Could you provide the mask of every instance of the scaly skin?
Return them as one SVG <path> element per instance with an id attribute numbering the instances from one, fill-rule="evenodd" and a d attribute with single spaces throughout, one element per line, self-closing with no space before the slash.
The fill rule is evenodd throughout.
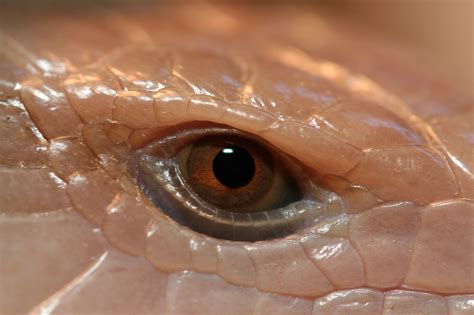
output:
<path id="1" fill-rule="evenodd" d="M 288 7 L 264 8 L 201 5 L 128 7 L 49 7 L 6 6 L 2 12 L 0 71 L 0 251 L 1 255 L 0 308 L 2 314 L 118 314 L 421 314 L 474 314 L 474 172 L 472 99 L 466 101 L 428 73 L 415 67 L 395 46 L 318 14 Z M 328 210 L 331 216 L 311 227 L 283 239 L 250 243 L 223 241 L 202 235 L 180 226 L 163 215 L 139 192 L 124 163 L 136 149 L 163 135 L 172 125 L 204 121 L 227 125 L 266 140 L 304 164 L 312 175 L 335 193 L 336 201 Z"/>

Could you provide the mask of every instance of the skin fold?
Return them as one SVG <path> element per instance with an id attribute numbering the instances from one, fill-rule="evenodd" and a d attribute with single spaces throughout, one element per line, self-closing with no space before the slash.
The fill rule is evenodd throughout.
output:
<path id="1" fill-rule="evenodd" d="M 272 7 L 200 4 L 134 6 L 121 4 L 114 7 L 94 5 L 48 5 L 41 3 L 34 5 L 5 5 L 0 14 L 0 305 L 1 314 L 470 314 L 474 313 L 474 139 L 472 99 L 463 96 L 394 44 L 360 29 L 345 20 L 301 7 L 278 6 Z M 151 142 L 197 121 L 229 126 L 266 141 L 303 164 L 313 180 L 335 194 L 332 202 L 326 205 L 326 218 L 285 238 L 249 243 L 218 240 L 182 227 L 161 213 L 141 192 L 125 165 L 133 153 Z"/>

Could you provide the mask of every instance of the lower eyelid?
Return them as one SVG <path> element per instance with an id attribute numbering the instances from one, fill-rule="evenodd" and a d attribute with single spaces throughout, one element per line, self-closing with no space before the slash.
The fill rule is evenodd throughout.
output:
<path id="1" fill-rule="evenodd" d="M 113 201 L 106 198 L 108 204 L 107 216 L 103 222 L 103 228 L 104 234 L 109 241 L 116 246 L 124 251 L 134 255 L 144 255 L 149 258 L 157 268 L 168 272 L 182 270 L 195 267 L 192 257 L 202 255 L 189 247 L 193 238 L 197 242 L 198 237 L 169 221 L 164 224 L 163 218 L 154 218 L 149 214 L 155 210 L 151 207 L 145 205 L 141 206 L 136 203 L 135 199 L 123 194 L 114 194 Z M 85 185 L 88 181 L 88 185 L 97 180 L 84 173 L 86 182 L 82 179 L 78 180 L 76 187 L 72 185 L 69 191 L 70 195 L 74 195 L 78 188 Z M 239 285 L 241 280 L 234 278 L 229 278 Z M 224 278 L 228 277 L 221 269 L 221 274 Z M 286 291 L 291 289 L 292 285 L 288 285 Z M 92 185 L 89 192 L 94 192 Z M 279 290 L 271 285 L 272 290 Z M 215 243 L 208 239 L 205 242 Z M 120 189 L 119 186 L 111 190 Z M 138 250 L 143 247 L 145 251 Z M 217 254 L 216 259 L 220 259 Z M 130 209 L 135 211 L 129 212 Z M 175 249 L 170 252 L 171 248 Z M 146 234 L 146 238 L 142 237 Z"/>
<path id="2" fill-rule="evenodd" d="M 203 242 L 218 245 L 208 239 L 200 241 L 198 237 L 171 222 L 164 223 L 168 228 L 163 228 L 160 220 L 150 222 L 145 219 L 146 223 L 140 223 L 137 231 L 142 229 L 148 232 L 145 246 L 145 256 L 160 270 L 168 272 L 174 272 L 194 268 L 194 257 L 202 255 L 201 250 L 197 250 L 189 246 L 194 242 Z M 318 231 L 322 232 L 329 237 L 328 242 L 331 243 L 334 238 L 346 238 L 349 236 L 350 222 L 358 222 L 351 220 L 346 220 L 342 219 L 343 225 L 337 223 L 340 218 L 336 217 L 334 221 L 321 222 L 313 227 L 313 231 Z M 285 280 L 284 288 L 277 285 L 268 280 L 262 280 L 261 276 L 258 285 L 260 289 L 283 294 L 302 294 L 302 292 L 298 291 L 297 284 L 289 279 Z M 110 232 L 114 229 L 106 228 L 106 235 L 115 246 L 131 253 L 137 254 L 140 252 L 134 252 L 133 246 L 126 245 L 128 241 L 121 240 L 122 234 L 117 232 L 118 238 L 114 239 L 115 236 Z M 216 248 L 215 260 L 221 262 L 221 269 L 216 272 L 226 280 L 239 285 L 248 285 L 248 280 L 236 278 L 227 272 L 222 265 L 222 258 Z M 318 283 L 318 285 L 311 290 L 307 288 L 304 289 L 305 294 L 311 294 L 315 296 L 319 296 L 328 290 L 334 290 L 327 284 Z M 297 255 L 296 252 L 293 256 L 298 258 L 301 264 L 309 266 L 313 266 L 314 262 L 308 257 L 303 247 L 303 252 Z M 361 268 L 361 264 L 358 264 L 360 277 L 352 279 L 354 285 L 363 279 L 363 273 Z M 315 269 L 319 276 L 306 274 L 305 278 L 314 277 L 321 279 L 320 270 Z M 319 261 L 317 264 L 326 274 L 330 271 L 324 269 Z M 357 264 L 353 263 L 355 258 L 351 258 L 352 263 L 350 268 L 356 268 Z M 337 185 L 347 190 L 347 183 Z M 255 247 L 256 251 L 261 252 L 260 247 Z M 268 242 L 268 244 L 272 248 L 271 252 L 276 250 Z M 331 278 L 331 282 L 339 283 L 333 278 Z M 270 274 L 277 271 L 266 270 Z M 295 279 L 296 282 L 303 281 L 303 279 Z M 258 268 L 259 262 L 253 262 Z M 263 271 L 255 271 L 261 275 Z M 260 259 L 257 256 L 250 259 Z M 136 222 L 143 222 L 141 218 Z M 282 245 L 282 250 L 287 248 Z M 143 244 L 137 247 L 143 248 Z M 140 240 L 137 244 L 142 244 Z M 133 216 L 126 219 L 130 220 Z M 357 249 L 351 249 L 353 252 Z M 213 253 L 214 249 L 209 252 Z M 109 218 L 109 222 L 113 222 Z M 121 224 L 125 224 L 124 220 Z M 133 228 L 133 224 L 129 227 Z M 282 260 L 281 264 L 285 264 Z M 235 270 L 231 268 L 228 270 Z"/>

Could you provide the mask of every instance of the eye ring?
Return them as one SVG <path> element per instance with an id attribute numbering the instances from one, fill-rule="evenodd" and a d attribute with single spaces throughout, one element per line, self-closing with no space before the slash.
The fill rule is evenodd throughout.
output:
<path id="1" fill-rule="evenodd" d="M 324 217 L 326 210 L 325 201 L 315 200 L 314 193 L 315 185 L 307 178 L 301 166 L 294 161 L 286 164 L 293 174 L 299 174 L 301 178 L 297 181 L 298 187 L 302 194 L 300 199 L 283 207 L 251 213 L 229 211 L 222 209 L 203 199 L 197 194 L 186 179 L 182 169 L 177 162 L 176 157 L 186 145 L 210 136 L 231 137 L 237 137 L 255 142 L 251 136 L 233 128 L 215 127 L 201 129 L 185 130 L 161 138 L 134 153 L 128 164 L 129 170 L 135 178 L 140 189 L 158 209 L 177 222 L 197 232 L 221 239 L 237 241 L 256 241 L 283 237 L 293 233 L 307 226 Z M 280 153 L 284 160 L 291 160 L 291 158 Z M 271 146 L 261 141 L 257 141 L 265 146 Z M 321 190 L 323 196 L 325 191 Z"/>

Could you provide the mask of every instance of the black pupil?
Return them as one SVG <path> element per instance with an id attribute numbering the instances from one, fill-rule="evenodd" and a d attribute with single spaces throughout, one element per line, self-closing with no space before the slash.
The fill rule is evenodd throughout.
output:
<path id="1" fill-rule="evenodd" d="M 222 148 L 218 154 L 214 157 L 213 164 L 213 171 L 216 178 L 224 185 L 230 188 L 238 188 L 244 186 L 250 182 L 254 176 L 255 172 L 255 162 L 252 156 L 246 149 L 236 145 L 230 145 Z"/>

